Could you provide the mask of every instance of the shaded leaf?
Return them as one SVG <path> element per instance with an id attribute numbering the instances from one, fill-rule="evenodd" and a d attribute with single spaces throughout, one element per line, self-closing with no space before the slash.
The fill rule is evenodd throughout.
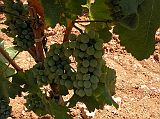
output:
<path id="1" fill-rule="evenodd" d="M 56 100 L 51 100 L 50 99 L 49 104 L 48 106 L 51 112 L 49 113 L 55 116 L 54 118 L 57 119 L 73 119 L 67 114 L 68 110 L 67 107 L 58 105 L 55 101 Z"/>
<path id="2" fill-rule="evenodd" d="M 0 71 L 0 75 L 3 75 L 4 77 L 8 77 L 14 74 L 15 72 L 15 70 L 9 67 L 4 63 L 0 61 L 0 68 L 1 66 Z"/>
<path id="3" fill-rule="evenodd" d="M 8 92 L 8 86 L 10 82 L 9 82 L 7 78 L 4 77 L 4 75 L 0 74 L 1 79 L 0 80 L 0 97 L 4 97 L 8 98 L 9 97 Z"/>
<path id="4" fill-rule="evenodd" d="M 127 16 L 128 15 L 134 14 L 137 13 L 137 10 L 139 2 L 136 0 L 120 0 L 119 4 L 121 7 L 123 14 Z"/>
<path id="5" fill-rule="evenodd" d="M 75 18 L 79 15 L 81 15 L 82 11 L 82 6 L 80 6 L 86 4 L 86 0 L 66 0 L 65 3 L 65 5 L 67 17 L 71 18 L 72 20 L 77 19 Z"/>
<path id="6" fill-rule="evenodd" d="M 148 58 L 154 51 L 154 46 L 155 40 L 154 42 L 155 37 L 155 33 L 159 26 L 160 26 L 160 21 L 159 23 L 160 16 L 158 12 L 156 11 L 159 11 L 160 1 L 158 0 L 145 0 L 139 7 L 138 11 L 139 17 L 139 24 L 136 30 L 128 30 L 128 29 L 124 27 L 119 25 L 115 27 L 115 32 L 120 35 L 121 44 L 124 45 L 128 52 L 132 53 L 133 56 L 139 60 L 142 60 Z"/>
<path id="7" fill-rule="evenodd" d="M 116 106 L 114 107 L 118 108 L 118 104 L 116 104 L 116 102 L 112 99 L 111 95 L 107 89 L 105 85 L 106 84 L 101 83 L 97 86 L 99 87 L 95 90 L 94 95 L 95 98 L 101 107 L 102 107 L 106 104 Z"/>
<path id="8" fill-rule="evenodd" d="M 13 83 L 17 84 L 22 85 L 26 83 L 26 78 L 27 78 L 25 73 L 23 72 L 18 72 L 12 76 L 12 83 Z"/>
<path id="9" fill-rule="evenodd" d="M 17 95 L 20 96 L 22 91 L 23 91 L 22 87 L 20 87 L 20 85 L 14 83 L 10 83 L 8 91 L 10 99 L 11 98 L 15 98 Z"/>
<path id="10" fill-rule="evenodd" d="M 64 17 L 65 13 L 64 15 L 65 9 L 65 7 L 63 2 L 59 2 L 58 0 L 40 0 L 42 5 L 44 9 L 44 13 L 46 22 L 47 24 L 54 27 L 56 24 L 61 22 L 61 19 L 63 22 L 65 15 Z"/>

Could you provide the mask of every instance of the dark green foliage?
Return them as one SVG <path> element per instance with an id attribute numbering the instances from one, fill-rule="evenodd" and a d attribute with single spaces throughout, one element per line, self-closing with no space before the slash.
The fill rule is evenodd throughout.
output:
<path id="1" fill-rule="evenodd" d="M 121 43 L 121 44 L 125 46 L 126 50 L 131 53 L 135 57 L 139 60 L 142 60 L 148 58 L 154 51 L 155 37 L 155 33 L 160 24 L 159 19 L 160 19 L 160 15 L 157 13 L 157 9 L 158 11 L 160 5 L 160 1 L 158 0 L 150 1 L 152 0 L 146 0 L 143 2 L 138 7 L 139 23 L 138 27 L 134 30 L 129 30 L 123 26 L 116 26 L 114 31 L 120 35 Z"/>
<path id="2" fill-rule="evenodd" d="M 60 24 L 66 25 L 66 18 L 68 18 L 74 20 L 76 19 L 77 15 L 80 15 L 82 11 L 82 6 L 80 6 L 86 4 L 86 0 L 76 0 L 78 1 L 72 0 L 59 1 L 57 0 L 40 0 L 41 3 L 44 9 L 45 19 L 46 23 L 49 25 L 54 27 L 57 23 L 62 23 Z"/>
<path id="3" fill-rule="evenodd" d="M 27 102 L 26 104 L 25 102 L 25 105 L 30 112 L 31 110 L 37 114 L 40 115 L 44 115 L 48 113 L 45 111 L 45 106 L 42 101 L 41 97 L 39 97 L 36 93 L 34 94 L 31 93 L 26 96 L 25 97 L 25 98 Z"/>
<path id="4" fill-rule="evenodd" d="M 5 119 L 10 116 L 11 110 L 11 106 L 9 106 L 9 99 L 3 98 L 0 97 L 0 119 Z"/>
<path id="5" fill-rule="evenodd" d="M 110 9 L 112 10 L 110 10 L 112 14 L 111 15 L 113 18 L 113 20 L 126 28 L 131 29 L 129 30 L 134 30 L 138 27 L 139 23 L 139 21 L 138 8 L 139 6 L 142 2 L 143 1 L 139 2 L 136 0 L 110 0 L 112 1 L 108 1 L 110 2 L 106 4 L 110 4 Z"/>

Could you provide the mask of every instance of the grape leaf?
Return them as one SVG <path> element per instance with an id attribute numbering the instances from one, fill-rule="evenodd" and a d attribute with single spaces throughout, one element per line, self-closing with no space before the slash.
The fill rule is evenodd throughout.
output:
<path id="1" fill-rule="evenodd" d="M 156 31 L 160 25 L 159 18 L 160 20 L 160 16 L 158 12 L 156 11 L 159 11 L 160 1 L 158 0 L 145 0 L 139 7 L 138 11 L 139 17 L 139 24 L 136 30 L 129 30 L 126 28 L 122 26 L 118 25 L 115 27 L 114 31 L 120 35 L 121 44 L 124 45 L 128 52 L 132 53 L 133 56 L 139 60 L 142 60 L 148 58 L 154 51 L 154 45 L 155 41 L 154 40 Z"/>
<path id="2" fill-rule="evenodd" d="M 89 9 L 89 13 L 90 19 L 102 19 L 100 20 L 105 19 L 107 20 L 112 19 L 110 15 L 111 15 L 108 4 L 105 4 L 106 0 L 96 0 L 92 5 L 91 3 L 91 7 L 90 5 L 87 6 L 90 6 Z"/>
<path id="3" fill-rule="evenodd" d="M 119 2 L 119 6 L 120 5 L 124 15 L 128 15 L 137 13 L 138 3 L 138 1 L 136 0 L 122 0 Z"/>
<path id="4" fill-rule="evenodd" d="M 22 89 L 24 88 L 20 87 L 21 86 L 15 83 L 10 83 L 8 91 L 10 99 L 11 98 L 15 98 L 17 95 L 20 96 L 22 91 L 24 90 Z"/>
<path id="5" fill-rule="evenodd" d="M 137 14 L 131 14 L 126 16 L 120 20 L 120 25 L 121 25 L 129 29 L 130 30 L 134 30 L 138 27 L 139 21 L 139 15 Z"/>
<path id="6" fill-rule="evenodd" d="M 104 43 L 105 43 L 109 42 L 112 38 L 112 36 L 111 32 L 110 32 L 108 27 L 106 27 L 96 32 L 100 33 L 99 34 L 100 39 L 103 39 Z"/>
<path id="7" fill-rule="evenodd" d="M 53 27 L 58 23 L 59 23 L 64 20 L 65 14 L 64 15 L 65 10 L 65 6 L 64 6 L 63 2 L 58 2 L 58 0 L 40 0 L 41 3 L 44 9 L 45 20 L 46 20 L 47 25 L 53 26 Z"/>
<path id="8" fill-rule="evenodd" d="M 105 104 L 116 106 L 114 107 L 117 108 L 118 108 L 118 104 L 113 100 L 109 91 L 107 90 L 106 89 L 105 84 L 101 83 L 100 82 L 97 88 L 94 92 L 94 96 L 97 101 L 102 108 Z"/>
<path id="9" fill-rule="evenodd" d="M 49 113 L 55 116 L 54 119 L 72 119 L 67 113 L 68 110 L 67 107 L 58 105 L 55 101 L 56 100 L 51 100 L 50 102 L 49 100 L 48 107 L 51 112 Z"/>
<path id="10" fill-rule="evenodd" d="M 8 79 L 3 76 L 5 75 L 0 74 L 1 79 L 0 80 L 0 97 L 7 97 L 5 98 L 9 97 L 8 92 L 8 87 L 9 83 Z"/>
<path id="11" fill-rule="evenodd" d="M 67 95 L 69 93 L 67 88 L 65 86 L 59 85 L 59 89 L 58 87 L 59 91 L 59 94 L 62 95 Z"/>
<path id="12" fill-rule="evenodd" d="M 86 29 L 87 31 L 95 29 L 94 30 L 99 34 L 99 38 L 102 39 L 103 39 L 104 42 L 108 42 L 112 39 L 112 35 L 110 31 L 108 30 L 110 30 L 108 26 L 107 27 L 106 23 L 89 23 L 91 24 L 87 26 Z"/>
<path id="13" fill-rule="evenodd" d="M 24 72 L 17 72 L 16 74 L 12 75 L 12 83 L 13 83 L 17 84 L 22 85 L 26 83 L 25 79 L 26 81 L 26 76 Z"/>
<path id="14" fill-rule="evenodd" d="M 116 71 L 115 70 L 108 67 L 106 67 L 106 73 L 107 71 L 106 80 L 105 84 L 107 89 L 111 95 L 112 97 L 115 93 L 115 89 L 116 77 Z"/>
<path id="15" fill-rule="evenodd" d="M 5 48 L 6 52 L 8 53 L 11 58 L 14 58 L 18 52 L 18 51 L 13 48 L 15 47 L 8 47 L 10 48 Z"/>
<path id="16" fill-rule="evenodd" d="M 2 75 L 6 77 L 8 77 L 14 74 L 15 72 L 15 70 L 14 69 L 9 67 L 4 63 L 1 61 L 0 62 L 0 68 L 1 66 L 0 71 L 0 75 Z"/>
<path id="17" fill-rule="evenodd" d="M 89 96 L 82 97 L 82 98 L 78 96 L 75 94 L 70 98 L 71 99 L 67 102 L 69 103 L 69 107 L 74 107 L 75 106 L 77 102 L 83 102 L 87 107 L 87 108 L 90 112 L 95 110 L 96 107 L 98 109 L 99 108 L 99 104 L 96 100 L 94 96 L 91 96 L 87 97 Z"/>
<path id="18" fill-rule="evenodd" d="M 65 3 L 65 7 L 67 12 L 66 13 L 69 18 L 74 19 L 78 16 L 76 15 L 81 15 L 82 11 L 82 6 L 80 6 L 86 4 L 86 0 L 66 0 Z"/>
<path id="19" fill-rule="evenodd" d="M 79 15 L 80 15 L 82 11 L 82 9 L 81 5 L 85 4 L 86 2 L 86 0 L 59 0 L 61 1 L 57 0 L 40 0 L 42 5 L 44 8 L 45 19 L 47 24 L 53 26 L 53 27 L 58 23 L 62 23 L 60 24 L 66 25 L 67 23 L 66 24 L 66 19 L 68 18 L 72 20 L 75 20 L 78 14 Z"/>

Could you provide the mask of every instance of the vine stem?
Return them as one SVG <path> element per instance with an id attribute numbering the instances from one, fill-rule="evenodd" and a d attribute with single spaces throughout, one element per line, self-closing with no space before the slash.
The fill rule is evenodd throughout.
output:
<path id="1" fill-rule="evenodd" d="M 29 7 L 31 8 L 30 13 L 31 11 L 31 16 L 37 19 L 35 20 L 33 20 L 32 23 L 32 27 L 34 34 L 35 41 L 36 45 L 36 50 L 37 58 L 38 62 L 42 62 L 44 59 L 44 54 L 43 45 L 42 41 L 44 36 L 44 21 L 38 17 L 38 16 L 34 8 L 33 7 Z"/>
<path id="2" fill-rule="evenodd" d="M 8 61 L 16 70 L 17 71 L 22 71 L 22 69 L 17 65 L 13 59 L 11 59 L 11 58 L 7 52 L 0 46 L 0 52 Z"/>
<path id="3" fill-rule="evenodd" d="M 38 63 L 38 58 L 37 57 L 36 50 L 35 46 L 33 47 L 28 49 L 29 54 L 33 57 L 36 63 Z"/>
<path id="4" fill-rule="evenodd" d="M 84 21 L 74 21 L 74 23 L 78 23 L 89 22 L 105 22 L 105 23 L 109 22 L 109 23 L 113 21 L 111 20 L 86 20 Z"/>
<path id="5" fill-rule="evenodd" d="M 71 32 L 72 29 L 74 25 L 73 24 L 71 20 L 69 19 L 67 19 L 67 23 L 68 27 L 66 28 L 63 42 L 64 42 L 68 41 L 68 37 Z"/>

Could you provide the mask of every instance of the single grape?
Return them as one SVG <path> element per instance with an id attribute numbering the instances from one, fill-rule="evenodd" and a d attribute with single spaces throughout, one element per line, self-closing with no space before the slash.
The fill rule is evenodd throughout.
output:
<path id="1" fill-rule="evenodd" d="M 91 86 L 91 82 L 87 80 L 88 81 L 84 81 L 84 86 L 85 88 L 89 88 Z"/>
<path id="2" fill-rule="evenodd" d="M 94 44 L 94 48 L 97 50 L 102 50 L 102 42 L 97 42 Z"/>
<path id="3" fill-rule="evenodd" d="M 85 53 L 83 52 L 79 52 L 78 56 L 80 57 L 78 58 L 84 58 L 85 57 Z"/>
<path id="4" fill-rule="evenodd" d="M 89 74 L 84 74 L 83 76 L 83 80 L 89 80 L 91 75 Z"/>
<path id="5" fill-rule="evenodd" d="M 90 79 L 90 82 L 95 84 L 99 82 L 99 78 L 97 76 L 93 75 L 92 75 Z"/>
<path id="6" fill-rule="evenodd" d="M 78 95 L 81 97 L 85 96 L 85 93 L 83 89 L 79 89 L 78 91 Z"/>
<path id="7" fill-rule="evenodd" d="M 57 68 L 56 66 L 52 66 L 51 68 L 50 66 L 50 71 L 52 72 L 56 72 Z"/>
<path id="8" fill-rule="evenodd" d="M 56 72 L 57 75 L 63 75 L 63 70 L 61 69 L 57 69 Z"/>
<path id="9" fill-rule="evenodd" d="M 76 41 L 77 36 L 74 34 L 69 34 L 68 39 L 71 41 Z"/>
<path id="10" fill-rule="evenodd" d="M 97 89 L 98 85 L 97 83 L 93 83 L 91 86 L 93 90 Z"/>
<path id="11" fill-rule="evenodd" d="M 54 54 L 59 54 L 61 52 L 60 49 L 54 49 Z"/>
<path id="12" fill-rule="evenodd" d="M 75 49 L 73 52 L 73 56 L 76 57 L 78 57 L 80 52 L 82 52 L 78 49 Z"/>
<path id="13" fill-rule="evenodd" d="M 98 63 L 96 59 L 91 59 L 89 63 L 90 66 L 93 67 L 97 67 Z"/>
<path id="14" fill-rule="evenodd" d="M 73 42 L 69 42 L 69 47 L 73 49 L 76 48 L 76 43 L 78 42 L 75 41 L 71 41 Z"/>
<path id="15" fill-rule="evenodd" d="M 95 39 L 96 38 L 96 34 L 97 34 L 94 30 L 90 30 L 88 33 L 89 38 L 91 39 Z"/>
<path id="16" fill-rule="evenodd" d="M 84 67 L 81 67 L 80 69 L 81 73 L 85 73 L 84 74 L 88 72 L 88 68 Z"/>
<path id="17" fill-rule="evenodd" d="M 88 47 L 86 52 L 87 52 L 88 55 L 94 55 L 95 51 L 95 49 L 91 46 L 92 47 Z"/>
<path id="18" fill-rule="evenodd" d="M 67 79 L 67 74 L 63 74 L 62 77 L 62 79 Z"/>
<path id="19" fill-rule="evenodd" d="M 54 61 L 59 61 L 59 56 L 55 54 L 54 54 L 52 58 L 53 58 Z"/>
<path id="20" fill-rule="evenodd" d="M 84 88 L 84 93 L 85 91 L 86 96 L 92 96 L 93 91 L 92 88 Z"/>
<path id="21" fill-rule="evenodd" d="M 60 82 L 61 85 L 65 85 L 65 80 L 61 79 Z"/>
<path id="22" fill-rule="evenodd" d="M 79 88 L 80 87 L 83 87 L 84 85 L 84 84 L 83 80 L 79 80 L 77 84 Z"/>
<path id="23" fill-rule="evenodd" d="M 85 67 L 88 67 L 90 63 L 88 60 L 83 60 L 82 64 L 84 68 Z"/>
<path id="24" fill-rule="evenodd" d="M 79 40 L 77 41 L 81 41 L 83 43 L 88 43 L 89 42 L 89 38 L 88 35 L 84 34 L 80 34 L 77 39 Z"/>
<path id="25" fill-rule="evenodd" d="M 48 65 L 50 66 L 54 66 L 55 65 L 55 61 L 54 60 L 53 61 L 51 57 L 48 61 Z"/>
<path id="26" fill-rule="evenodd" d="M 69 42 L 64 42 L 63 45 L 63 46 L 66 50 L 69 46 Z"/>
<path id="27" fill-rule="evenodd" d="M 98 58 L 102 58 L 102 54 L 103 56 L 102 51 L 97 51 L 94 53 L 94 57 L 98 59 Z"/>
<path id="28" fill-rule="evenodd" d="M 73 81 L 73 86 L 76 88 L 80 87 L 78 86 L 78 82 L 77 81 Z"/>
<path id="29" fill-rule="evenodd" d="M 76 76 L 76 80 L 83 80 L 83 74 L 81 73 L 77 73 Z"/>
<path id="30" fill-rule="evenodd" d="M 72 50 L 68 49 L 67 48 L 64 52 L 64 54 L 67 58 L 68 57 L 72 55 Z"/>
<path id="31" fill-rule="evenodd" d="M 68 89 L 72 89 L 73 85 L 73 84 L 71 80 L 66 80 L 65 83 L 65 87 Z"/>
<path id="32" fill-rule="evenodd" d="M 94 72 L 95 68 L 91 67 L 88 68 L 89 72 L 92 72 L 90 73 Z"/>
<path id="33" fill-rule="evenodd" d="M 86 44 L 80 44 L 80 48 L 82 51 L 86 51 L 88 47 L 88 45 Z"/>

